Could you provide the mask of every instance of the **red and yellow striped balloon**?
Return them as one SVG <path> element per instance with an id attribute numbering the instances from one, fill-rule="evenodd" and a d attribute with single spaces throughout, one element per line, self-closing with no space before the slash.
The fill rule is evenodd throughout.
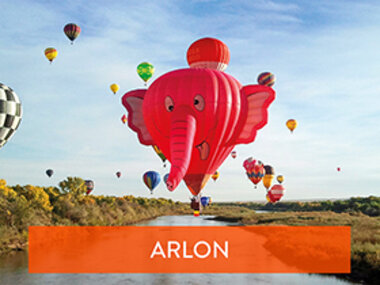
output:
<path id="1" fill-rule="evenodd" d="M 58 53 L 56 49 L 52 47 L 50 47 L 45 49 L 44 53 L 47 59 L 51 62 L 56 58 Z"/>

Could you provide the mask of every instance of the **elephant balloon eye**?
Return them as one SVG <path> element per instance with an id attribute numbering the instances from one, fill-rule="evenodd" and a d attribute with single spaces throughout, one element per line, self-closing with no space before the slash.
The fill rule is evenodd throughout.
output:
<path id="1" fill-rule="evenodd" d="M 165 107 L 168 112 L 172 112 L 174 108 L 174 103 L 171 97 L 167 96 L 165 99 Z"/>
<path id="2" fill-rule="evenodd" d="M 205 102 L 203 97 L 199 94 L 194 97 L 194 104 L 195 108 L 199 111 L 202 111 L 203 110 L 205 106 Z"/>

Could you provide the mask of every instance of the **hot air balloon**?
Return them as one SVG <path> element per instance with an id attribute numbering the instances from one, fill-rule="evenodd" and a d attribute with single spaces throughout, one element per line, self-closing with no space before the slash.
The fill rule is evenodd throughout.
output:
<path id="1" fill-rule="evenodd" d="M 263 85 L 271 87 L 273 86 L 275 82 L 275 78 L 274 74 L 273 74 L 269 72 L 263 72 L 258 76 L 257 80 L 260 85 Z"/>
<path id="2" fill-rule="evenodd" d="M 298 124 L 296 120 L 292 119 L 289 119 L 286 123 L 286 125 L 291 132 L 292 133 L 297 126 L 297 124 Z"/>
<path id="3" fill-rule="evenodd" d="M 50 61 L 51 64 L 52 62 L 55 58 L 56 58 L 58 53 L 56 49 L 52 47 L 48 47 L 50 48 L 46 48 L 44 52 L 45 53 L 45 57 Z"/>
<path id="4" fill-rule="evenodd" d="M 91 180 L 85 180 L 85 184 L 87 188 L 86 194 L 88 195 L 89 194 L 93 191 L 94 187 L 94 182 Z"/>
<path id="5" fill-rule="evenodd" d="M 168 72 L 157 79 L 146 89 L 133 90 L 125 94 L 122 99 L 122 103 L 129 113 L 128 126 L 138 134 L 138 138 L 143 145 L 158 145 L 165 156 L 171 163 L 170 175 L 165 186 L 172 192 L 179 184 L 183 180 L 193 195 L 198 195 L 211 177 L 238 144 L 247 144 L 253 142 L 259 129 L 263 128 L 268 122 L 268 108 L 275 98 L 275 92 L 271 87 L 260 85 L 243 85 L 231 75 L 212 68 L 185 68 Z"/>
<path id="6" fill-rule="evenodd" d="M 147 85 L 147 81 L 153 76 L 155 70 L 153 65 L 147 62 L 142 62 L 144 63 L 140 63 L 137 68 L 137 72 L 141 79 L 145 82 L 145 86 Z"/>
<path id="7" fill-rule="evenodd" d="M 232 150 L 231 155 L 234 160 L 237 156 L 237 152 L 236 151 L 233 151 Z"/>
<path id="8" fill-rule="evenodd" d="M 337 167 L 337 171 L 340 172 L 341 170 L 341 168 L 339 167 Z"/>
<path id="9" fill-rule="evenodd" d="M 153 191 L 157 186 L 160 182 L 161 179 L 159 173 L 158 173 L 154 171 L 147 171 L 143 176 L 143 180 L 145 184 L 150 190 L 151 194 L 153 194 Z"/>
<path id="10" fill-rule="evenodd" d="M 204 196 L 203 198 L 202 196 L 200 200 L 203 207 L 209 206 L 210 202 L 210 197 L 208 197 Z"/>
<path id="11" fill-rule="evenodd" d="M 164 164 L 163 165 L 165 168 L 166 166 L 166 158 L 164 154 L 162 152 L 157 145 L 153 145 L 153 148 L 156 153 L 161 159 Z"/>
<path id="12" fill-rule="evenodd" d="M 268 191 L 267 196 L 272 204 L 277 202 L 283 197 L 285 189 L 282 184 L 275 184 L 277 185 L 273 185 L 271 189 Z"/>
<path id="13" fill-rule="evenodd" d="M 20 101 L 16 93 L 9 87 L 5 85 L 0 83 L 0 149 L 9 141 L 16 131 L 19 126 L 21 122 L 22 116 L 22 106 Z"/>
<path id="14" fill-rule="evenodd" d="M 48 169 L 47 171 L 46 169 L 46 173 L 48 177 L 51 177 L 53 175 L 54 171 L 52 169 Z"/>
<path id="15" fill-rule="evenodd" d="M 168 173 L 164 175 L 163 179 L 165 183 L 166 183 L 169 176 L 169 173 Z"/>
<path id="16" fill-rule="evenodd" d="M 121 172 L 119 170 L 117 173 L 116 171 L 116 175 L 119 179 L 121 176 Z"/>
<path id="17" fill-rule="evenodd" d="M 215 181 L 218 179 L 219 175 L 220 175 L 218 171 L 217 171 L 212 175 L 212 179 Z"/>
<path id="18" fill-rule="evenodd" d="M 128 120 L 126 115 L 125 114 L 121 117 L 121 121 L 124 123 L 122 124 L 126 124 L 126 123 Z"/>
<path id="19" fill-rule="evenodd" d="M 115 84 L 110 85 L 110 88 L 113 93 L 116 94 L 119 89 L 120 88 L 118 84 L 114 83 Z"/>
<path id="20" fill-rule="evenodd" d="M 284 180 L 284 177 L 282 175 L 278 175 L 277 177 L 277 181 L 281 184 Z"/>
<path id="21" fill-rule="evenodd" d="M 248 177 L 255 186 L 255 188 L 257 188 L 257 184 L 261 181 L 264 175 L 264 166 L 261 161 L 259 161 L 255 160 L 251 157 L 244 161 L 243 166 L 246 170 L 246 173 Z"/>
<path id="22" fill-rule="evenodd" d="M 191 201 L 190 205 L 191 209 L 195 210 L 196 211 L 200 211 L 201 204 L 200 203 L 199 197 L 196 196 L 192 198 Z"/>
<path id="23" fill-rule="evenodd" d="M 191 68 L 208 68 L 223 71 L 227 68 L 230 59 L 230 55 L 228 47 L 224 43 L 217 39 L 213 38 L 202 38 L 192 43 L 187 52 L 187 59 L 188 63 Z"/>
<path id="24" fill-rule="evenodd" d="M 264 167 L 265 171 L 265 174 L 263 178 L 263 183 L 266 189 L 269 189 L 271 185 L 274 178 L 275 173 L 273 167 L 269 165 L 265 165 Z"/>
<path id="25" fill-rule="evenodd" d="M 65 25 L 64 30 L 65 35 L 71 40 L 71 44 L 73 44 L 73 42 L 79 35 L 81 31 L 81 28 L 77 25 L 73 23 L 68 23 L 70 24 Z"/>

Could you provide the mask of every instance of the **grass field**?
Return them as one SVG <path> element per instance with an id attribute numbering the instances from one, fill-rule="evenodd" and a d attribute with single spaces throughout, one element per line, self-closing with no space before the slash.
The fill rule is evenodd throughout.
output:
<path id="1" fill-rule="evenodd" d="M 309 212 L 284 212 L 262 213 L 255 213 L 254 211 L 244 207 L 222 206 L 215 205 L 203 212 L 207 214 L 217 215 L 216 220 L 232 221 L 247 225 L 280 225 L 303 226 L 325 226 L 329 225 L 334 226 L 350 226 L 352 235 L 351 242 L 351 274 L 341 275 L 339 277 L 355 281 L 375 284 L 379 284 L 380 276 L 380 217 L 371 217 L 360 212 L 341 213 L 337 213 L 330 211 L 323 212 L 319 211 Z"/>

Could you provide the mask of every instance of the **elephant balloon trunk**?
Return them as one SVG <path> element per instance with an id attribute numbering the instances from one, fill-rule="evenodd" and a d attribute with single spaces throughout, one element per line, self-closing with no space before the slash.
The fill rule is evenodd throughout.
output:
<path id="1" fill-rule="evenodd" d="M 176 110 L 176 114 L 172 117 L 171 126 L 171 134 L 170 147 L 171 167 L 169 175 L 167 182 L 167 186 L 168 190 L 173 191 L 178 185 L 184 177 L 187 171 L 190 164 L 191 158 L 192 153 L 194 145 L 194 139 L 196 131 L 196 120 L 193 115 L 185 110 Z"/>

